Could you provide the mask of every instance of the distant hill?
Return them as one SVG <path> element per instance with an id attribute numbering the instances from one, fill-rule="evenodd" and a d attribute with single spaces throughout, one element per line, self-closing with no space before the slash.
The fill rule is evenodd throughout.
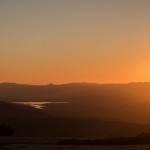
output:
<path id="1" fill-rule="evenodd" d="M 47 104 L 46 103 L 44 109 L 47 113 L 52 114 L 58 116 L 77 117 L 78 118 L 90 118 L 101 119 L 109 121 L 120 121 L 134 123 L 150 123 L 150 100 L 144 101 L 133 100 L 133 99 L 129 97 L 125 97 L 119 98 L 116 96 L 112 96 L 107 95 L 103 96 L 83 96 L 79 97 L 59 98 L 51 99 L 51 101 L 66 101 L 71 103 L 63 104 L 64 103 L 57 104 L 53 103 Z"/>
<path id="2" fill-rule="evenodd" d="M 0 97 L 3 98 L 12 98 L 17 100 L 20 99 L 20 101 L 25 100 L 23 99 L 30 101 L 47 99 L 54 98 L 71 97 L 80 96 L 84 96 L 103 95 L 116 96 L 120 98 L 125 97 L 130 97 L 133 99 L 144 100 L 142 101 L 150 99 L 150 91 L 149 93 L 150 87 L 150 83 L 139 83 L 119 84 L 106 84 L 86 83 L 73 83 L 57 85 L 52 84 L 44 85 L 27 85 L 23 84 L 7 83 L 1 83 L 0 86 Z"/>

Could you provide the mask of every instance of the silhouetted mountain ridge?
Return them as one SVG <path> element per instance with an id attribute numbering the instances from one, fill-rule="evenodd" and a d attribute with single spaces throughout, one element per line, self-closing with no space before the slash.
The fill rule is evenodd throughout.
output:
<path id="1" fill-rule="evenodd" d="M 0 86 L 0 97 L 7 98 L 20 98 L 33 101 L 39 99 L 45 99 L 63 97 L 82 96 L 101 95 L 111 95 L 109 96 L 117 95 L 121 95 L 122 97 L 126 95 L 129 96 L 136 98 L 140 100 L 145 100 L 150 99 L 150 93 L 149 91 L 150 87 L 150 83 L 139 83 L 119 84 L 107 84 L 87 83 L 72 83 L 57 85 L 53 84 L 43 85 L 29 85 L 25 84 L 7 83 L 1 83 Z"/>

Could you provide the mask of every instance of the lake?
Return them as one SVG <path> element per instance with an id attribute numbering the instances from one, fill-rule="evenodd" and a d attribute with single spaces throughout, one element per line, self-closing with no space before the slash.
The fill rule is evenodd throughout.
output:
<path id="1" fill-rule="evenodd" d="M 43 109 L 45 106 L 45 104 L 67 104 L 70 102 L 12 102 L 18 104 L 28 105 L 37 109 Z"/>

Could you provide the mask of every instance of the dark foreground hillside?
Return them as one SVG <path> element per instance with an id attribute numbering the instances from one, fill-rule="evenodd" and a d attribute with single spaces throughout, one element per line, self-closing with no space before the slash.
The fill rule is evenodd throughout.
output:
<path id="1" fill-rule="evenodd" d="M 150 132 L 150 125 L 135 124 L 119 122 L 111 121 L 104 121 L 96 119 L 79 118 L 59 117 L 54 116 L 46 114 L 44 110 L 40 110 L 27 106 L 16 104 L 5 103 L 1 102 L 0 105 L 0 124 L 5 124 L 11 126 L 15 131 L 13 136 L 27 136 L 34 137 L 32 136 L 45 137 L 85 137 L 83 138 L 90 137 L 94 137 L 103 138 L 110 137 L 131 136 L 135 136 L 143 132 L 147 132 L 146 133 Z"/>

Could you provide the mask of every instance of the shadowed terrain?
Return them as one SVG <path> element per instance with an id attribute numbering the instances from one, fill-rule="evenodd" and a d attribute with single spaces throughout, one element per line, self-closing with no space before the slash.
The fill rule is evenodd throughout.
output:
<path id="1" fill-rule="evenodd" d="M 0 124 L 5 124 L 11 126 L 15 131 L 14 137 L 15 136 L 23 136 L 54 137 L 96 137 L 100 138 L 109 137 L 132 136 L 136 136 L 142 132 L 146 132 L 146 133 L 150 132 L 150 125 L 135 124 L 119 122 L 115 121 L 105 121 L 98 119 L 87 118 L 79 117 L 71 117 L 50 115 L 43 110 L 40 110 L 24 105 L 1 102 L 0 105 L 1 116 L 0 117 Z"/>
<path id="2" fill-rule="evenodd" d="M 150 109 L 149 111 L 150 103 L 150 95 L 149 93 L 150 83 L 141 83 L 119 84 L 98 84 L 76 83 L 60 85 L 55 85 L 51 84 L 43 86 L 4 83 L 0 85 L 0 124 L 5 124 L 10 126 L 14 128 L 15 132 L 14 136 L 33 136 L 46 137 L 44 136 L 53 137 L 98 137 L 103 138 L 108 137 L 135 136 L 143 132 L 150 133 L 150 125 L 147 123 L 150 123 Z M 20 104 L 12 103 L 13 102 L 34 102 L 59 102 L 57 103 L 47 103 L 43 105 L 42 109 L 36 109 L 30 106 Z M 60 102 L 68 102 L 66 103 L 59 103 Z"/>

